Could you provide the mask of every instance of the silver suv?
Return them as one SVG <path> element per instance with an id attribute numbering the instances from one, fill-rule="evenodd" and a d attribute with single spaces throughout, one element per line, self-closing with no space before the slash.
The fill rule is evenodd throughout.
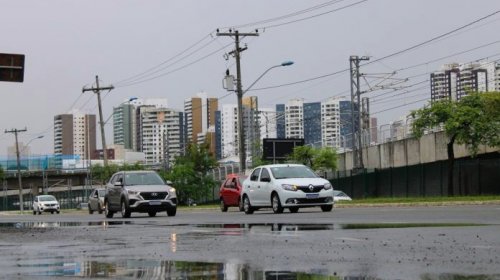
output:
<path id="1" fill-rule="evenodd" d="M 106 218 L 112 218 L 115 212 L 121 212 L 122 217 L 129 218 L 132 212 L 137 212 L 148 213 L 150 217 L 155 217 L 157 212 L 166 211 L 168 216 L 176 216 L 177 202 L 176 192 L 174 188 L 166 184 L 160 176 L 155 171 L 119 171 L 113 175 L 106 186 L 107 192 L 104 200 Z"/>

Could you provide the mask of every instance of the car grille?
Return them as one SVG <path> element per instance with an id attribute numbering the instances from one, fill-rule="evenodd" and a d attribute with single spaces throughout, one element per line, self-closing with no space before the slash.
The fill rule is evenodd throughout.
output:
<path id="1" fill-rule="evenodd" d="M 140 194 L 144 200 L 161 200 L 165 199 L 168 194 L 168 192 L 141 192 Z"/>
<path id="2" fill-rule="evenodd" d="M 319 186 L 313 186 L 312 190 L 310 187 L 311 186 L 298 186 L 298 189 L 304 192 L 305 193 L 317 193 L 321 191 L 324 187 L 325 186 L 321 185 Z"/>
<path id="3" fill-rule="evenodd" d="M 45 206 L 48 207 L 53 207 L 57 205 L 54 203 L 49 203 L 47 204 L 46 202 Z"/>
<path id="4" fill-rule="evenodd" d="M 305 204 L 322 203 L 326 203 L 328 198 L 321 198 L 311 199 L 299 198 L 301 199 L 297 199 L 298 204 Z"/>

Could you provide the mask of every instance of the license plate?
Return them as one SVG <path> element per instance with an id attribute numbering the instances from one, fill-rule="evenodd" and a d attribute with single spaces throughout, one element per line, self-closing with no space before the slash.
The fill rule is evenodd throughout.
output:
<path id="1" fill-rule="evenodd" d="M 319 194 L 306 194 L 306 198 L 310 198 L 310 199 L 314 198 L 318 198 L 319 196 Z"/>
<path id="2" fill-rule="evenodd" d="M 161 205 L 161 201 L 150 201 L 149 204 L 152 205 Z"/>

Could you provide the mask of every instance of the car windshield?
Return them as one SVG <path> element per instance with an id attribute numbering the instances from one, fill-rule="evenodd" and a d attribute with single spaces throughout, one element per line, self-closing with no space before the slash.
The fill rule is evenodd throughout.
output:
<path id="1" fill-rule="evenodd" d="M 270 168 L 274 178 L 277 179 L 298 178 L 316 178 L 318 177 L 313 171 L 308 168 L 304 166 L 278 166 L 276 167 L 272 167 Z"/>
<path id="2" fill-rule="evenodd" d="M 337 196 L 347 196 L 344 192 L 340 191 L 334 191 L 334 195 Z"/>
<path id="3" fill-rule="evenodd" d="M 124 185 L 130 186 L 133 185 L 162 185 L 166 184 L 164 182 L 158 174 L 151 172 L 141 172 L 139 173 L 126 173 L 125 176 Z"/>
<path id="4" fill-rule="evenodd" d="M 48 195 L 46 196 L 41 196 L 39 197 L 39 201 L 56 201 L 56 198 L 54 196 Z"/>
<path id="5" fill-rule="evenodd" d="M 104 197 L 105 195 L 105 190 L 104 189 L 102 190 L 98 190 L 98 196 L 100 197 Z"/>

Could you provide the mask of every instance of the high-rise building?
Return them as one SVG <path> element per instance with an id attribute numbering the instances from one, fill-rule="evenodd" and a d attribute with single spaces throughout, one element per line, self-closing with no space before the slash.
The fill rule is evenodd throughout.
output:
<path id="1" fill-rule="evenodd" d="M 321 147 L 322 141 L 322 111 L 323 107 L 321 102 L 315 102 L 311 103 L 303 103 L 303 121 L 304 141 L 306 145 L 310 145 L 314 147 Z"/>
<path id="2" fill-rule="evenodd" d="M 54 153 L 57 155 L 75 155 L 79 156 L 83 159 L 91 159 L 95 153 L 96 147 L 96 115 L 85 114 L 75 111 L 71 113 L 56 115 L 54 118 Z"/>
<path id="3" fill-rule="evenodd" d="M 136 127 L 137 127 L 135 115 L 135 106 L 132 104 L 122 104 L 119 106 L 113 108 L 113 128 L 114 144 L 123 145 L 124 149 L 137 150 L 137 144 L 135 135 L 137 134 Z"/>
<path id="4" fill-rule="evenodd" d="M 286 132 L 285 134 L 286 129 L 285 122 L 285 104 L 276 104 L 276 134 L 277 132 L 276 138 L 285 138 L 286 136 Z"/>
<path id="5" fill-rule="evenodd" d="M 475 63 L 471 63 L 461 64 L 455 63 L 443 65 L 441 70 L 430 74 L 431 96 L 431 100 L 433 101 L 445 99 L 454 100 L 459 100 L 470 92 L 484 92 L 497 90 L 498 86 L 499 68 L 496 62 L 479 62 Z"/>
<path id="6" fill-rule="evenodd" d="M 304 128 L 303 121 L 304 117 L 303 108 L 303 99 L 290 99 L 285 105 L 285 138 L 304 138 Z"/>
<path id="7" fill-rule="evenodd" d="M 140 141 L 141 145 L 140 149 L 145 155 L 146 163 L 153 165 L 162 165 L 166 168 L 172 164 L 177 156 L 181 155 L 181 118 L 179 112 L 173 109 L 150 106 L 140 106 L 140 123 L 139 127 L 140 131 Z"/>
<path id="8" fill-rule="evenodd" d="M 215 126 L 215 113 L 218 109 L 218 98 L 207 98 L 207 94 L 204 92 L 199 92 L 196 97 L 189 98 L 184 101 L 184 111 L 186 119 L 186 128 L 187 138 L 188 142 L 194 143 L 198 143 L 198 135 L 203 134 L 207 132 L 209 127 Z"/>
<path id="9" fill-rule="evenodd" d="M 238 118 L 237 105 L 233 104 L 224 104 L 220 113 L 221 117 L 221 130 L 220 134 L 221 138 L 221 158 L 224 158 L 237 155 L 238 153 L 238 145 L 239 141 L 238 134 Z"/>

